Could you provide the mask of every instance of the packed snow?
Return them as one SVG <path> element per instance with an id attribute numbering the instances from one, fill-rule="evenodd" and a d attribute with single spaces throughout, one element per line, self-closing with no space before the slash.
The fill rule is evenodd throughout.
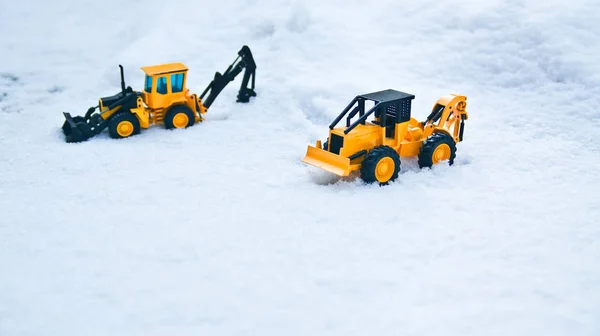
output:
<path id="1" fill-rule="evenodd" d="M 0 336 L 55 335 L 600 335 L 600 112 L 600 22 L 600 1 L 559 1 L 309 0 L 133 1 L 2 1 L 0 10 Z M 419 170 L 415 159 L 403 157 L 400 177 L 388 186 L 366 185 L 357 177 L 341 178 L 301 162 L 308 146 L 327 136 L 327 126 L 356 95 L 390 88 L 414 94 L 412 116 L 423 121 L 440 96 L 453 92 L 467 96 L 469 119 L 454 164 Z M 247 104 L 235 103 L 241 75 L 222 92 L 206 115 L 206 121 L 184 130 L 168 131 L 158 125 L 128 139 L 114 140 L 104 133 L 80 144 L 66 144 L 61 129 L 64 110 L 80 116 L 100 98 L 120 91 L 118 63 L 124 66 L 127 86 L 142 90 L 144 65 L 181 61 L 190 68 L 188 87 L 200 94 L 217 71 L 223 72 L 243 45 L 250 46 L 257 64 L 257 96 Z"/>

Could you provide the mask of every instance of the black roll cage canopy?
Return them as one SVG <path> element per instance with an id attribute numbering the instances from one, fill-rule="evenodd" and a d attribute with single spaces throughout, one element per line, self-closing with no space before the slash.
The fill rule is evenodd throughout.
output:
<path id="1" fill-rule="evenodd" d="M 410 101 L 416 97 L 411 94 L 391 89 L 375 92 L 356 96 L 329 126 L 332 130 L 347 113 L 345 134 L 347 134 L 353 129 L 360 124 L 365 124 L 368 117 L 372 114 L 376 112 L 381 119 L 380 127 L 387 127 L 386 116 L 391 116 L 387 113 L 381 113 L 381 111 L 386 110 L 390 107 L 395 106 L 394 111 L 392 116 L 395 117 L 394 123 L 404 122 L 401 119 L 401 113 L 399 113 L 400 104 L 406 104 L 408 111 L 408 115 L 410 118 Z M 374 101 L 375 105 L 367 111 L 365 111 L 365 100 Z M 360 118 L 351 124 L 351 120 L 358 113 Z"/>

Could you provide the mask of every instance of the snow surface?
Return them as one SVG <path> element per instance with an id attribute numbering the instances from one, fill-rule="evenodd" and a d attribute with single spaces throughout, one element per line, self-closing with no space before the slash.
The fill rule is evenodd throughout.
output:
<path id="1" fill-rule="evenodd" d="M 600 140 L 600 95 L 600 1 L 466 1 L 251 0 L 191 1 L 0 1 L 0 335 L 600 335 Z M 453 92 L 467 95 L 469 118 L 455 165 L 420 171 L 412 158 L 403 159 L 401 177 L 389 186 L 364 185 L 356 177 L 341 179 L 300 162 L 308 145 L 327 136 L 327 125 L 355 95 L 389 88 L 414 93 L 413 116 L 423 120 L 439 96 Z M 206 122 L 185 130 L 167 131 L 157 126 L 129 139 L 113 140 L 106 133 L 80 144 L 65 144 L 61 130 L 64 110 L 81 115 L 100 98 L 119 91 L 118 63 L 124 65 L 127 84 L 139 90 L 144 82 L 140 66 L 179 60 L 190 67 L 189 87 L 200 94 L 216 71 L 224 71 L 244 43 L 250 46 L 257 62 L 257 97 L 248 104 L 234 103 L 241 76 L 224 90 L 206 115 Z"/>

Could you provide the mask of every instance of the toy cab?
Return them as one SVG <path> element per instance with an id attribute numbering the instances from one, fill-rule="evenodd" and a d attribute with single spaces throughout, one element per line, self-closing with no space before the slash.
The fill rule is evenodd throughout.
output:
<path id="1" fill-rule="evenodd" d="M 187 93 L 186 84 L 188 67 L 181 63 L 169 63 L 144 67 L 140 68 L 145 72 L 145 82 L 143 92 L 143 99 L 147 106 L 153 109 L 165 109 L 175 104 L 180 104 L 185 102 Z"/>

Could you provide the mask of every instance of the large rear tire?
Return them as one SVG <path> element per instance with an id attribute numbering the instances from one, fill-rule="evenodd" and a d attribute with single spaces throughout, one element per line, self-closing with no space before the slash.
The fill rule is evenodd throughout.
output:
<path id="1" fill-rule="evenodd" d="M 421 168 L 431 167 L 435 164 L 445 161 L 448 161 L 449 165 L 452 165 L 456 156 L 456 146 L 455 142 L 448 134 L 442 133 L 434 133 L 427 138 L 421 148 L 418 158 L 418 163 Z"/>
<path id="2" fill-rule="evenodd" d="M 379 182 L 380 185 L 385 185 L 394 180 L 397 179 L 400 169 L 401 162 L 400 161 L 400 157 L 394 149 L 388 146 L 377 146 L 366 154 L 361 166 L 360 173 L 361 179 L 367 183 Z"/>
<path id="3" fill-rule="evenodd" d="M 126 138 L 140 133 L 140 126 L 139 121 L 135 115 L 130 112 L 123 111 L 125 112 L 118 112 L 117 114 L 113 115 L 109 122 L 108 128 L 110 137 L 115 139 Z"/>
<path id="4" fill-rule="evenodd" d="M 170 108 L 166 114 L 164 120 L 164 124 L 166 129 L 181 129 L 189 127 L 193 125 L 195 121 L 194 113 L 187 106 L 183 105 L 177 105 Z"/>

